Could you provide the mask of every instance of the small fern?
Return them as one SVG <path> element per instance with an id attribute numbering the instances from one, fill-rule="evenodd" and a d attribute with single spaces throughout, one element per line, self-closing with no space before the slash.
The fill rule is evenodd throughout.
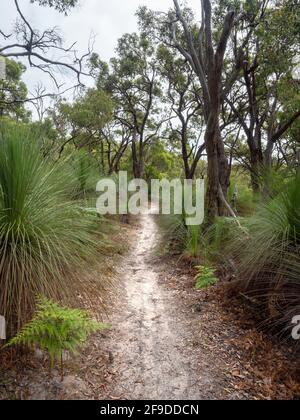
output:
<path id="1" fill-rule="evenodd" d="M 51 369 L 56 361 L 60 360 L 63 379 L 63 352 L 67 351 L 71 354 L 76 354 L 80 348 L 85 344 L 89 335 L 100 330 L 108 328 L 107 325 L 91 320 L 86 312 L 78 309 L 73 309 L 60 306 L 56 303 L 41 296 L 38 300 L 36 313 L 34 317 L 14 338 L 9 341 L 8 346 L 15 346 L 23 345 L 32 348 L 37 348 L 48 353 L 50 357 L 50 365 Z"/>
<path id="2" fill-rule="evenodd" d="M 196 283 L 195 288 L 198 290 L 204 289 L 214 285 L 219 281 L 215 275 L 215 270 L 210 267 L 204 266 L 196 266 L 198 267 L 194 267 L 198 270 L 197 276 L 196 274 L 195 279 Z"/>

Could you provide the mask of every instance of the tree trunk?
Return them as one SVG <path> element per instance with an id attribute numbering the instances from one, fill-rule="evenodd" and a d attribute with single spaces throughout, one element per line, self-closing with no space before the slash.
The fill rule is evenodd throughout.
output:
<path id="1" fill-rule="evenodd" d="M 204 110 L 206 125 L 205 142 L 207 154 L 208 167 L 207 180 L 207 213 L 210 224 L 216 216 L 224 214 L 223 203 L 220 207 L 220 202 L 226 202 L 227 191 L 229 184 L 229 178 L 230 174 L 229 167 L 221 137 L 219 124 L 220 116 L 222 84 L 222 72 L 224 65 L 224 58 L 228 42 L 234 24 L 235 12 L 229 11 L 225 17 L 223 26 L 216 49 L 214 49 L 212 15 L 213 8 L 210 0 L 202 0 L 203 22 L 203 32 L 199 37 L 198 50 L 194 44 L 195 35 L 193 31 L 189 29 L 189 24 L 185 19 L 180 7 L 178 0 L 174 0 L 174 5 L 177 17 L 181 22 L 187 45 L 187 51 L 183 46 L 179 44 L 176 35 L 176 30 L 173 31 L 173 37 L 176 47 L 190 64 L 199 78 L 202 89 L 201 101 L 204 105 Z M 230 82 L 230 87 L 234 80 Z M 235 76 L 238 77 L 238 71 Z"/>
<path id="2" fill-rule="evenodd" d="M 215 141 L 208 140 L 207 145 L 207 158 L 208 162 L 207 175 L 207 207 L 208 211 L 207 214 L 209 221 L 215 219 L 219 214 L 219 167 L 217 146 Z"/>
<path id="3" fill-rule="evenodd" d="M 218 125 L 217 130 L 218 148 L 219 170 L 219 178 L 220 184 L 225 198 L 226 196 L 227 198 L 228 190 L 228 189 L 230 185 L 230 181 L 231 169 L 228 160 L 227 156 L 226 156 L 224 143 L 222 139 L 220 129 Z"/>
<path id="4" fill-rule="evenodd" d="M 133 172 L 134 174 L 134 178 L 137 179 L 141 179 L 143 177 L 144 171 L 143 163 L 140 161 L 138 161 L 134 166 Z"/>
<path id="5" fill-rule="evenodd" d="M 102 140 L 100 145 L 101 151 L 100 149 L 101 157 L 101 164 L 102 174 L 105 174 L 105 165 L 104 150 L 104 144 Z"/>
<path id="6" fill-rule="evenodd" d="M 191 169 L 190 167 L 188 154 L 187 145 L 188 141 L 187 134 L 187 127 L 185 122 L 184 121 L 183 126 L 181 132 L 181 140 L 182 154 L 182 158 L 184 166 L 185 175 L 185 179 L 193 179 L 194 175 L 194 174 L 191 173 Z"/>
<path id="7" fill-rule="evenodd" d="M 218 125 L 218 111 L 214 112 L 211 112 L 207 123 L 207 127 L 205 135 L 205 140 L 207 155 L 207 161 L 208 165 L 207 172 L 207 209 L 208 223 L 212 222 L 219 214 L 219 186 L 220 182 L 219 177 L 219 155 L 218 151 L 219 133 L 217 129 Z"/>
<path id="8" fill-rule="evenodd" d="M 225 153 L 225 147 L 221 135 L 219 122 L 220 112 L 220 84 L 218 84 L 218 79 L 216 74 L 211 76 L 209 85 L 211 96 L 211 108 L 207 123 L 207 130 L 205 140 L 208 164 L 207 196 L 208 212 L 208 220 L 213 219 L 218 216 L 228 216 L 228 211 L 224 204 L 224 200 L 220 196 L 220 186 L 226 200 L 230 183 L 230 168 L 228 160 Z"/>
<path id="9" fill-rule="evenodd" d="M 272 167 L 272 158 L 274 146 L 272 139 L 268 139 L 267 146 L 264 155 L 264 165 L 267 170 L 270 170 Z"/>
<path id="10" fill-rule="evenodd" d="M 260 193 L 261 188 L 260 175 L 261 169 L 263 165 L 263 157 L 262 150 L 259 148 L 251 146 L 249 146 L 250 153 L 251 175 L 251 182 L 252 188 L 254 193 Z"/>
<path id="11" fill-rule="evenodd" d="M 133 172 L 134 178 L 138 179 L 143 177 L 144 172 L 144 168 L 143 153 L 140 152 L 142 151 L 137 151 L 136 143 L 134 142 L 132 142 L 132 152 L 133 168 Z"/>

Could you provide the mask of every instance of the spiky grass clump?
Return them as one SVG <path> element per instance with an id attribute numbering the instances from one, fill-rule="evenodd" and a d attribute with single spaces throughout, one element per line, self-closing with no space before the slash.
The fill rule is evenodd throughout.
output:
<path id="1" fill-rule="evenodd" d="M 82 209 L 80 203 L 69 199 L 73 182 L 65 171 L 65 164 L 54 165 L 41 157 L 37 139 L 31 138 L 29 130 L 25 127 L 8 126 L 0 128 L 0 313 L 7 318 L 10 335 L 20 328 L 30 317 L 34 309 L 36 295 L 43 295 L 51 298 L 60 299 L 75 294 L 83 280 L 76 274 L 77 268 L 96 255 L 96 242 L 94 238 L 94 222 L 96 218 Z"/>
<path id="2" fill-rule="evenodd" d="M 160 228 L 164 233 L 163 238 L 164 242 L 167 246 L 168 250 L 175 250 L 189 257 L 195 258 L 199 258 L 210 263 L 219 263 L 224 264 L 229 262 L 226 254 L 226 248 L 239 229 L 234 219 L 227 217 L 220 217 L 216 219 L 214 224 L 208 227 L 200 225 L 190 226 L 185 226 L 185 218 L 182 216 L 160 216 Z M 239 220 L 243 223 L 243 218 Z"/>
<path id="3" fill-rule="evenodd" d="M 201 239 L 201 243 L 203 255 L 206 261 L 210 262 L 224 265 L 224 269 L 228 264 L 228 259 L 230 256 L 230 252 L 227 252 L 227 248 L 231 246 L 230 245 L 233 239 L 238 234 L 240 234 L 240 230 L 236 222 L 233 218 L 225 217 L 216 218 L 214 223 L 202 232 Z M 243 223 L 243 219 L 239 218 L 239 222 Z"/>
<path id="4" fill-rule="evenodd" d="M 235 256 L 239 260 L 238 269 L 240 284 L 244 291 L 260 301 L 270 324 L 290 327 L 292 316 L 300 313 L 300 175 L 286 185 L 284 190 L 258 211 L 257 215 L 251 219 L 248 226 L 250 237 L 245 236 L 237 240 L 235 246 Z"/>

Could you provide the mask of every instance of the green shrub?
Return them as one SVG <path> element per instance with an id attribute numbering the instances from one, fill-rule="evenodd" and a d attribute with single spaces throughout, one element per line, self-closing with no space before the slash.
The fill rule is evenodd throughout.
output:
<path id="1" fill-rule="evenodd" d="M 69 173 L 65 171 L 66 163 L 54 164 L 41 156 L 37 138 L 32 138 L 29 128 L 23 127 L 0 127 L 0 302 L 1 314 L 5 316 L 8 322 L 8 335 L 15 333 L 31 316 L 34 310 L 35 298 L 39 294 L 58 299 L 76 296 L 80 287 L 82 291 L 91 285 L 78 270 L 85 262 L 96 260 L 98 243 L 95 236 L 97 217 L 83 210 L 83 202 L 71 200 L 73 184 L 73 180 Z"/>
<path id="2" fill-rule="evenodd" d="M 51 369 L 55 361 L 60 361 L 63 374 L 63 352 L 67 351 L 71 354 L 76 354 L 81 347 L 85 344 L 89 335 L 103 329 L 108 328 L 108 326 L 97 322 L 90 319 L 87 313 L 78 309 L 72 309 L 60 306 L 54 302 L 43 297 L 38 298 L 37 310 L 35 316 L 14 338 L 9 341 L 8 346 L 18 346 L 22 345 L 31 348 L 37 348 L 48 353 L 50 357 Z"/>
<path id="3" fill-rule="evenodd" d="M 218 281 L 217 277 L 215 275 L 215 270 L 210 267 L 206 266 L 196 266 L 198 267 L 194 267 L 198 270 L 198 272 L 195 278 L 196 283 L 195 288 L 198 290 L 207 288 L 216 284 Z"/>

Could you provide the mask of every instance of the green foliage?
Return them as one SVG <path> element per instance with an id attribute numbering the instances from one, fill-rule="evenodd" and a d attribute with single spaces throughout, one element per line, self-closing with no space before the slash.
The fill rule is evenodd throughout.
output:
<path id="1" fill-rule="evenodd" d="M 79 171 L 78 176 L 78 180 L 80 185 L 80 189 L 83 193 L 87 190 L 86 189 L 88 178 L 88 174 L 90 166 L 89 165 L 89 161 L 84 153 L 80 153 L 78 160 Z"/>
<path id="2" fill-rule="evenodd" d="M 194 268 L 196 268 L 198 272 L 195 278 L 196 283 L 195 288 L 198 290 L 204 289 L 214 285 L 217 284 L 218 280 L 215 275 L 215 270 L 210 267 L 206 266 L 198 266 Z"/>
<path id="3" fill-rule="evenodd" d="M 216 219 L 214 223 L 208 227 L 204 225 L 198 226 L 185 226 L 185 216 L 178 216 L 161 216 L 159 220 L 161 230 L 163 231 L 163 239 L 167 249 L 171 252 L 179 252 L 189 257 L 196 258 L 200 258 L 208 263 L 224 265 L 224 267 L 230 268 L 231 243 L 238 234 L 239 230 L 235 220 L 229 217 L 220 217 Z M 244 219 L 240 218 L 240 222 L 244 225 Z"/>
<path id="4" fill-rule="evenodd" d="M 10 333 L 21 327 L 31 314 L 34 308 L 35 296 L 40 294 L 57 299 L 75 296 L 79 287 L 88 290 L 93 285 L 76 272 L 85 261 L 96 259 L 99 244 L 95 237 L 96 225 L 96 217 L 83 210 L 83 202 L 71 200 L 73 193 L 73 179 L 66 170 L 66 162 L 55 164 L 40 155 L 39 140 L 33 137 L 30 127 L 9 125 L 8 127 L 2 124 L 0 128 L 0 248 L 1 252 L 0 277 L 0 306 L 3 315 L 8 319 Z"/>
<path id="5" fill-rule="evenodd" d="M 250 179 L 248 175 L 242 174 L 238 172 L 238 168 L 233 168 L 232 173 L 230 186 L 228 192 L 228 197 L 231 204 L 237 215 L 241 217 L 249 216 L 253 215 L 256 209 L 259 199 L 254 193 L 250 185 Z"/>
<path id="6" fill-rule="evenodd" d="M 47 6 L 55 8 L 57 10 L 66 14 L 67 12 L 78 4 L 79 0 L 30 0 L 32 4 L 33 3 L 39 3 L 40 6 Z"/>
<path id="7" fill-rule="evenodd" d="M 40 148 L 44 157 L 48 156 L 55 157 L 54 153 L 57 149 L 59 144 L 59 138 L 58 131 L 55 129 L 54 124 L 51 118 L 46 118 L 42 121 L 35 121 L 30 124 L 34 134 L 33 136 L 39 138 Z"/>
<path id="8" fill-rule="evenodd" d="M 291 247 L 298 246 L 300 237 L 300 178 L 298 176 L 286 186 L 284 191 L 279 194 L 267 204 L 262 206 L 255 216 L 251 218 L 248 224 L 252 239 L 246 247 L 246 251 L 242 253 L 248 254 L 243 266 L 248 266 L 250 280 L 256 272 L 261 272 L 264 266 L 274 264 L 277 266 L 283 253 Z"/>
<path id="9" fill-rule="evenodd" d="M 90 196 L 95 195 L 95 189 L 100 176 L 96 161 L 86 150 L 82 149 L 83 150 L 77 150 L 73 152 L 69 155 L 70 174 L 73 178 L 74 186 L 74 198 L 87 198 Z"/>
<path id="10" fill-rule="evenodd" d="M 68 308 L 60 306 L 52 300 L 40 297 L 37 303 L 37 309 L 33 318 L 14 338 L 9 341 L 8 346 L 18 346 L 22 345 L 48 352 L 52 366 L 55 360 L 60 360 L 64 351 L 74 354 L 85 344 L 90 334 L 109 327 L 107 325 L 99 323 L 90 319 L 87 313 L 81 310 Z"/>
<path id="11" fill-rule="evenodd" d="M 122 127 L 122 131 L 129 131 L 131 139 L 134 137 L 132 144 L 132 161 L 133 171 L 136 176 L 144 176 L 144 167 L 145 159 L 150 145 L 154 143 L 162 123 L 157 117 L 160 111 L 161 85 L 158 77 L 156 60 L 155 59 L 155 51 L 156 47 L 146 33 L 132 33 L 125 34 L 119 39 L 116 51 L 118 55 L 111 59 L 109 68 L 94 54 L 90 62 L 93 74 L 98 74 L 97 86 L 99 90 L 103 90 L 112 97 L 115 104 L 115 110 L 116 120 Z M 136 135 L 132 135 L 135 131 Z"/>
<path id="12" fill-rule="evenodd" d="M 225 217 L 220 217 L 215 220 L 214 224 L 210 226 L 202 232 L 201 237 L 202 255 L 206 261 L 223 264 L 225 266 L 227 265 L 230 253 L 228 250 L 233 239 L 236 235 L 239 230 L 237 226 L 236 222 L 233 218 Z M 241 224 L 243 219 L 240 219 Z"/>
<path id="13" fill-rule="evenodd" d="M 233 256 L 237 262 L 237 273 L 240 280 L 240 287 L 247 293 L 260 301 L 267 317 L 278 326 L 284 324 L 284 328 L 291 322 L 291 313 L 300 313 L 300 285 L 299 281 L 300 277 L 299 253 L 300 249 L 300 174 L 294 179 L 289 182 L 277 196 L 261 207 L 257 213 L 248 223 L 249 236 L 244 236 L 237 238 L 233 247 Z"/>
<path id="14" fill-rule="evenodd" d="M 290 181 L 294 179 L 295 173 L 291 171 L 291 168 L 284 167 L 280 170 L 276 170 L 275 168 L 262 168 L 260 176 L 260 183 L 264 186 L 263 195 L 264 195 L 263 199 L 271 199 L 276 197 L 283 191 Z"/>
<path id="15" fill-rule="evenodd" d="M 60 133 L 62 137 L 62 142 L 66 145 L 61 150 L 70 154 L 74 151 L 72 159 L 75 172 L 75 176 L 79 181 L 79 189 L 84 192 L 90 174 L 95 171 L 96 163 L 100 168 L 100 161 L 102 166 L 113 155 L 115 140 L 110 135 L 104 134 L 104 130 L 109 124 L 113 118 L 114 104 L 110 96 L 104 92 L 96 89 L 88 89 L 85 93 L 78 97 L 72 104 L 65 101 L 59 101 L 52 112 L 52 116 L 56 123 L 57 129 Z M 68 141 L 71 132 L 72 134 L 71 139 Z M 109 145 L 110 149 L 106 145 L 106 141 Z M 75 145 L 76 151 L 74 152 Z"/>
<path id="16" fill-rule="evenodd" d="M 86 94 L 78 98 L 72 105 L 62 101 L 59 105 L 59 111 L 61 116 L 65 121 L 65 123 L 78 130 L 85 132 L 90 138 L 94 129 L 98 134 L 111 119 L 113 110 L 113 103 L 109 95 L 102 91 L 94 89 L 89 89 Z"/>
<path id="17" fill-rule="evenodd" d="M 6 79 L 0 79 L 0 117 L 6 116 L 18 120 L 27 121 L 29 117 L 30 112 L 25 109 L 23 101 L 27 98 L 27 88 L 25 84 L 22 80 L 22 76 L 25 71 L 24 65 L 18 62 L 5 58 L 6 70 Z"/>
<path id="18" fill-rule="evenodd" d="M 299 45 L 300 38 L 299 33 L 299 11 L 296 6 L 293 6 L 291 0 L 282 0 L 277 3 L 277 7 L 269 8 L 266 17 L 264 24 L 259 27 L 258 32 L 261 42 L 260 49 L 260 53 L 262 61 L 262 70 L 269 74 L 274 74 L 274 69 L 276 69 L 277 74 L 284 78 L 286 78 L 293 67 L 293 58 L 297 56 L 300 50 Z"/>
<path id="19" fill-rule="evenodd" d="M 145 175 L 147 180 L 155 179 L 159 179 L 168 178 L 178 175 L 178 169 L 179 171 L 181 166 L 177 165 L 176 158 L 175 154 L 168 151 L 166 145 L 162 142 L 157 140 L 149 149 L 148 158 L 146 162 L 145 169 Z M 173 170 L 176 169 L 177 173 Z"/>

